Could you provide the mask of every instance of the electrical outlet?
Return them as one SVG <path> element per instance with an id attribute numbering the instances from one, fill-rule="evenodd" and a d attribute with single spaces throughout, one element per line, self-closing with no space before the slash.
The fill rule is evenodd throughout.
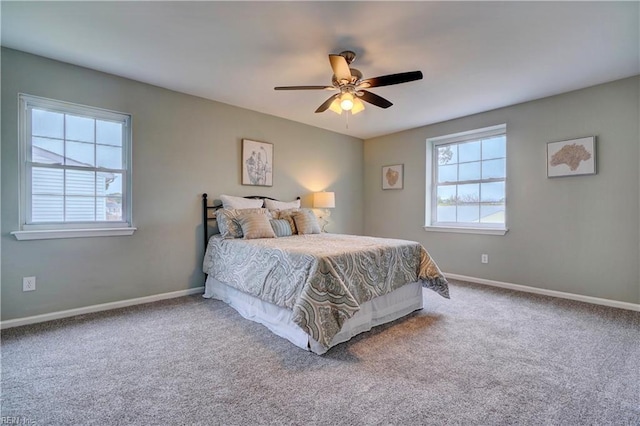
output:
<path id="1" fill-rule="evenodd" d="M 481 257 L 481 263 L 486 264 L 488 264 L 489 263 L 488 254 L 482 254 Z"/>
<path id="2" fill-rule="evenodd" d="M 30 277 L 23 277 L 23 290 L 24 292 L 29 291 L 35 291 L 36 289 L 36 278 L 37 277 L 34 276 Z"/>

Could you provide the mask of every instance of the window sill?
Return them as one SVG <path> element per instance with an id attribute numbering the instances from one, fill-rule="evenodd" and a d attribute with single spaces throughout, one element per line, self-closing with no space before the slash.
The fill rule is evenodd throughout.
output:
<path id="1" fill-rule="evenodd" d="M 508 232 L 508 228 L 484 228 L 462 227 L 456 227 L 434 226 L 424 226 L 423 229 L 429 232 L 437 232 L 460 233 L 472 234 L 495 235 L 504 235 Z"/>
<path id="2" fill-rule="evenodd" d="M 67 238 L 99 237 L 112 236 L 128 236 L 133 234 L 138 229 L 133 227 L 127 227 L 125 228 L 106 228 L 84 229 L 68 229 L 46 230 L 16 231 L 10 233 L 16 237 L 16 239 L 21 241 L 26 240 L 58 239 Z"/>

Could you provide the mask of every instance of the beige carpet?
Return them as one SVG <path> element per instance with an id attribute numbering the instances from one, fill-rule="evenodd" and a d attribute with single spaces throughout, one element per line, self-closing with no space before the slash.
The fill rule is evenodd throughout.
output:
<path id="1" fill-rule="evenodd" d="M 372 330 L 319 356 L 303 351 L 259 325 L 245 320 L 224 303 L 193 296 L 2 331 L 2 416 L 40 425 L 100 425 L 115 424 L 178 425 L 329 424 L 528 425 L 640 425 L 640 313 L 452 281 L 451 301 L 442 298 L 430 291 L 425 291 L 426 308 L 405 319 Z"/>

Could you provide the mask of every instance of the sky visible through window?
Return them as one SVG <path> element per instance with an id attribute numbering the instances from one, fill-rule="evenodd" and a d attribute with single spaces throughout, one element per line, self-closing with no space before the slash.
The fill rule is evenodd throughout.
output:
<path id="1" fill-rule="evenodd" d="M 506 139 L 504 135 L 483 139 L 437 146 L 437 222 L 465 222 L 504 223 L 506 163 Z"/>

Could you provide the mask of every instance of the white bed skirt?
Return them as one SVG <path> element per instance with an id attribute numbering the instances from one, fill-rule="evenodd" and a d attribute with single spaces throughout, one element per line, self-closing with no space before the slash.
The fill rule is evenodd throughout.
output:
<path id="1" fill-rule="evenodd" d="M 323 354 L 328 350 L 313 339 L 291 320 L 292 311 L 261 300 L 227 285 L 208 276 L 205 285 L 205 292 L 203 297 L 221 300 L 233 307 L 239 314 L 245 318 L 264 325 L 275 334 L 285 338 L 300 348 L 311 351 L 317 354 Z M 423 308 L 422 285 L 418 281 L 406 285 L 386 295 L 378 297 L 362 304 L 360 309 L 355 315 L 345 322 L 340 332 L 333 337 L 331 347 L 343 342 L 347 341 L 357 334 L 367 331 L 378 325 L 393 321 Z"/>

